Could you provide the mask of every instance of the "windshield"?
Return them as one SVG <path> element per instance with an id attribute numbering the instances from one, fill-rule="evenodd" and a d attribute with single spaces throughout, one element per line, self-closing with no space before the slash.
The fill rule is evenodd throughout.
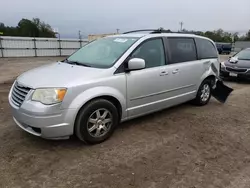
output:
<path id="1" fill-rule="evenodd" d="M 243 50 L 238 53 L 234 55 L 236 56 L 233 57 L 236 57 L 240 60 L 250 60 L 250 50 Z"/>
<path id="2" fill-rule="evenodd" d="M 100 68 L 107 68 L 112 66 L 128 49 L 133 44 L 138 40 L 138 38 L 124 37 L 110 37 L 106 38 L 98 39 L 84 46 L 73 54 L 66 60 L 69 62 L 77 62 L 78 64 L 82 64 L 86 66 Z"/>

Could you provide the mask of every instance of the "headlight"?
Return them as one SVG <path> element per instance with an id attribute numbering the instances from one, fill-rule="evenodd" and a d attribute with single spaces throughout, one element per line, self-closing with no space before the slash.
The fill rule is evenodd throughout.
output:
<path id="1" fill-rule="evenodd" d="M 63 88 L 47 88 L 42 89 L 36 89 L 33 94 L 32 96 L 32 100 L 35 101 L 37 101 L 47 105 L 58 103 L 63 101 L 64 97 L 66 93 L 67 89 Z"/>

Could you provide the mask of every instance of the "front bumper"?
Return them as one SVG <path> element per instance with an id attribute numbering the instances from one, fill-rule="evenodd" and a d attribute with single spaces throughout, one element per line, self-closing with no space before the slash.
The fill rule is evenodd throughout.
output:
<path id="1" fill-rule="evenodd" d="M 220 76 L 225 77 L 232 77 L 241 78 L 250 79 L 250 71 L 248 70 L 245 72 L 240 72 L 236 70 L 234 71 L 230 71 L 225 68 L 226 67 L 221 67 L 220 70 Z M 232 75 L 234 76 L 231 76 Z"/>
<path id="2" fill-rule="evenodd" d="M 36 136 L 37 136 L 49 139 L 62 139 L 67 138 L 72 135 L 73 135 L 74 131 L 74 121 L 77 113 L 76 109 L 61 109 L 61 104 L 49 105 L 44 105 L 38 102 L 33 101 L 29 100 L 25 100 L 20 107 L 16 106 L 11 99 L 12 88 L 9 95 L 9 102 L 11 107 L 13 118 L 16 124 L 21 128 L 27 132 Z"/>

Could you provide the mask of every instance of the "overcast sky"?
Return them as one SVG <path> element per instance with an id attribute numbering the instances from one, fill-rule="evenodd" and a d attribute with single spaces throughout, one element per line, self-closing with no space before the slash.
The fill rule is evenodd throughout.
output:
<path id="1" fill-rule="evenodd" d="M 77 37 L 79 29 L 83 35 L 115 32 L 118 27 L 122 32 L 127 30 L 164 27 L 165 29 L 178 30 L 180 27 L 179 22 L 182 21 L 184 22 L 183 28 L 190 30 L 212 30 L 220 28 L 229 31 L 235 31 L 244 32 L 250 29 L 250 0 L 39 0 L 0 0 L 0 21 L 8 25 L 16 26 L 18 22 L 21 18 L 26 18 L 30 19 L 34 17 L 38 17 L 53 27 L 58 29 L 62 36 L 67 37 Z"/>

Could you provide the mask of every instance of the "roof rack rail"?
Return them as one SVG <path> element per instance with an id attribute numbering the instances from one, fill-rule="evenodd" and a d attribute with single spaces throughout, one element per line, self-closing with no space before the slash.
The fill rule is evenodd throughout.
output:
<path id="1" fill-rule="evenodd" d="M 147 31 L 151 33 L 149 34 L 153 34 L 166 33 L 178 33 L 182 34 L 180 33 L 185 34 L 193 34 L 193 33 L 181 31 L 174 32 L 170 30 L 165 30 L 162 28 L 158 28 L 160 29 L 149 29 L 137 30 L 129 31 L 122 34 L 126 34 L 138 32 L 143 32 Z"/>
<path id="2" fill-rule="evenodd" d="M 156 30 L 154 29 L 144 29 L 140 30 L 134 30 L 122 33 L 125 34 L 126 34 L 138 32 L 146 32 L 144 31 L 152 32 Z"/>
<path id="3" fill-rule="evenodd" d="M 157 29 L 152 32 L 151 33 L 151 34 L 162 33 L 176 33 L 171 31 L 172 30 L 165 30 L 162 28 L 158 28 L 160 29 Z"/>

